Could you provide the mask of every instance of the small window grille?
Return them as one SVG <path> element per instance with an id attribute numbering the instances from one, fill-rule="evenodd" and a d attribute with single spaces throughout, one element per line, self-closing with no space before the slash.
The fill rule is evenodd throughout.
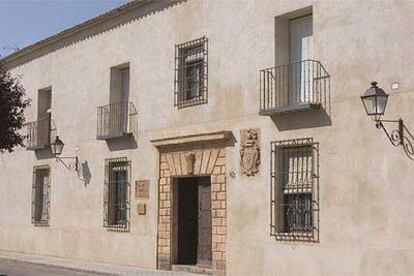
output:
<path id="1" fill-rule="evenodd" d="M 318 173 L 319 169 L 318 165 L 319 157 L 319 144 L 314 142 L 312 138 L 304 138 L 302 139 L 278 141 L 271 143 L 271 235 L 276 237 L 277 240 L 295 240 L 316 242 L 319 241 L 319 177 Z"/>
<path id="2" fill-rule="evenodd" d="M 104 200 L 104 226 L 110 230 L 121 231 L 129 231 L 130 199 L 130 162 L 125 158 L 116 158 L 114 159 L 106 159 L 105 166 Z"/>
<path id="3" fill-rule="evenodd" d="M 175 60 L 175 106 L 182 108 L 195 105 L 207 103 L 207 64 L 208 40 L 205 36 L 204 37 L 181 44 L 176 45 Z"/>
<path id="4" fill-rule="evenodd" d="M 49 226 L 50 198 L 50 170 L 49 166 L 38 166 L 33 169 L 32 195 L 32 206 L 31 210 L 32 216 L 32 223 L 38 226 Z"/>

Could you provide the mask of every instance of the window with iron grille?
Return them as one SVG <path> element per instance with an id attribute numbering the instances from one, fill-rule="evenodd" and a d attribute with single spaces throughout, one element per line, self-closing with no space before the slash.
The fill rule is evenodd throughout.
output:
<path id="1" fill-rule="evenodd" d="M 130 191 L 130 162 L 125 158 L 115 158 L 113 159 L 106 159 L 105 166 L 104 202 L 104 227 L 106 227 L 110 230 L 123 231 L 129 231 Z"/>
<path id="2" fill-rule="evenodd" d="M 32 195 L 32 224 L 38 225 L 49 226 L 50 196 L 50 169 L 47 165 L 45 166 L 40 166 L 34 167 L 33 172 Z"/>
<path id="3" fill-rule="evenodd" d="M 175 106 L 182 108 L 195 105 L 207 103 L 207 64 L 208 40 L 205 36 L 182 44 L 176 45 L 175 60 Z"/>
<path id="4" fill-rule="evenodd" d="M 300 139 L 271 142 L 271 235 L 276 237 L 277 240 L 295 240 L 315 242 L 319 242 L 319 177 L 318 173 L 319 169 L 319 144 L 314 142 L 312 138 L 305 138 Z"/>

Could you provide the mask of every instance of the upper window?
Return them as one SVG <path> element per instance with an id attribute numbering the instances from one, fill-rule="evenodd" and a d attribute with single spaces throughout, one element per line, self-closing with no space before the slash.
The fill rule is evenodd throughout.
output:
<path id="1" fill-rule="evenodd" d="M 117 103 L 128 102 L 129 100 L 130 74 L 129 63 L 124 64 L 113 67 L 111 67 L 110 72 L 111 76 L 110 83 L 110 103 Z"/>
<path id="2" fill-rule="evenodd" d="M 313 142 L 313 138 L 303 138 L 305 139 L 289 140 L 272 142 L 271 174 L 272 178 L 271 188 L 272 194 L 271 234 L 281 240 L 285 240 L 318 241 L 319 204 L 318 187 L 318 144 Z"/>
<path id="3" fill-rule="evenodd" d="M 36 225 L 49 225 L 49 218 L 50 196 L 50 168 L 47 166 L 40 166 L 34 168 L 33 173 L 32 196 L 32 222 Z"/>
<path id="4" fill-rule="evenodd" d="M 206 37 L 202 37 L 182 44 L 176 45 L 175 72 L 175 105 L 179 108 L 206 103 L 207 103 L 207 45 L 208 41 Z"/>
<path id="5" fill-rule="evenodd" d="M 127 231 L 129 228 L 129 213 L 130 191 L 130 182 L 129 178 L 130 170 L 130 162 L 125 158 L 117 158 L 113 159 L 106 159 L 105 171 L 104 210 L 105 214 L 104 219 L 104 226 L 111 230 Z"/>
<path id="6" fill-rule="evenodd" d="M 109 104 L 98 106 L 97 113 L 97 139 L 104 140 L 119 138 L 124 137 L 128 137 L 131 135 L 136 135 L 137 127 L 137 112 L 135 106 L 130 100 L 130 72 L 129 63 L 119 65 L 110 69 L 110 87 Z"/>
<path id="7" fill-rule="evenodd" d="M 313 49 L 314 40 L 313 19 L 313 7 L 307 7 L 302 9 L 294 11 L 275 17 L 275 66 L 261 70 L 260 75 L 260 114 L 272 116 L 290 112 L 320 110 L 321 107 L 328 111 L 330 87 L 330 77 L 321 61 L 314 58 Z"/>
<path id="8" fill-rule="evenodd" d="M 313 24 L 312 15 L 308 15 L 289 20 L 289 34 L 290 40 L 289 47 L 290 63 L 300 62 L 304 60 L 313 60 Z"/>
<path id="9" fill-rule="evenodd" d="M 38 91 L 37 114 L 37 119 L 38 120 L 26 123 L 27 129 L 27 136 L 26 145 L 28 150 L 39 150 L 46 149 L 50 144 L 56 133 L 56 128 L 52 119 L 52 88 L 46 88 Z"/>

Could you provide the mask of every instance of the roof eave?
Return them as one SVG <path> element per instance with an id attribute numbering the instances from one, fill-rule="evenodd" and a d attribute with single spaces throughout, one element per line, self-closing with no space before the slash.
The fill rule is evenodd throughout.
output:
<path id="1" fill-rule="evenodd" d="M 144 7 L 150 4 L 156 3 L 161 1 L 153 0 L 136 0 L 127 3 L 117 8 L 111 10 L 70 28 L 37 42 L 19 50 L 0 59 L 0 63 L 8 64 L 26 55 L 44 48 L 52 44 L 60 41 L 66 38 L 77 34 L 85 30 L 89 29 L 106 22 L 114 18 L 129 12 L 139 7 Z"/>

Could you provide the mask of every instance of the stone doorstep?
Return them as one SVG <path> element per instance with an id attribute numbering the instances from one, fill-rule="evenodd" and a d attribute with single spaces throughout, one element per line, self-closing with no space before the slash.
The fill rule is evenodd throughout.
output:
<path id="1" fill-rule="evenodd" d="M 82 261 L 63 258 L 50 256 L 37 255 L 17 252 L 0 250 L 0 258 L 17 262 L 28 263 L 41 266 L 59 268 L 73 271 L 89 273 L 99 275 L 129 275 L 127 276 L 137 275 L 154 276 L 158 275 L 167 276 L 174 276 L 183 275 L 182 273 L 178 274 L 175 272 L 169 271 L 155 270 L 125 266 L 116 265 L 101 263 Z M 195 274 L 186 273 L 185 275 L 191 276 Z"/>
<path id="2" fill-rule="evenodd" d="M 207 268 L 194 265 L 180 265 L 176 264 L 178 265 L 172 265 L 172 271 L 179 272 L 184 272 L 200 274 L 207 275 L 215 275 L 215 270 L 214 272 L 211 268 Z"/>

